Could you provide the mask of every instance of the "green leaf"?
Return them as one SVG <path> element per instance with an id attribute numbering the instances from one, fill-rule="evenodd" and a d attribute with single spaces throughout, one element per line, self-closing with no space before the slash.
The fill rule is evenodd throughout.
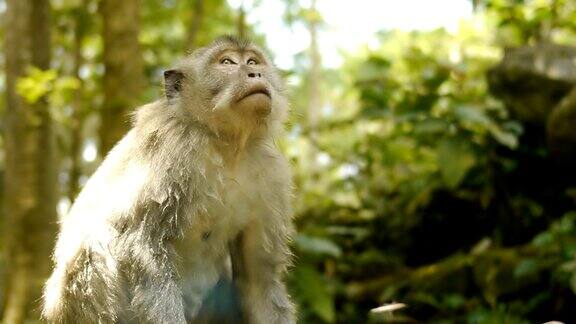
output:
<path id="1" fill-rule="evenodd" d="M 418 135 L 425 135 L 440 134 L 444 132 L 449 128 L 449 124 L 443 120 L 439 119 L 427 119 L 420 122 L 416 122 L 414 126 L 414 133 Z"/>
<path id="2" fill-rule="evenodd" d="M 440 169 L 442 177 L 448 187 L 453 188 L 457 187 L 462 181 L 471 167 L 475 165 L 476 160 L 475 155 L 470 146 L 467 142 L 461 139 L 453 138 L 446 138 L 441 141 L 438 147 L 438 165 Z"/>
<path id="3" fill-rule="evenodd" d="M 50 92 L 53 88 L 53 83 L 57 76 L 57 72 L 54 70 L 42 70 L 35 67 L 30 67 L 27 71 L 27 76 L 21 78 L 17 81 L 16 88 L 17 93 L 25 99 L 30 104 L 36 103 L 41 98 Z"/>
<path id="4" fill-rule="evenodd" d="M 327 284 L 324 276 L 315 269 L 309 266 L 300 266 L 294 270 L 295 281 L 300 294 L 300 295 L 309 306 L 313 313 L 326 322 L 331 323 L 335 322 L 334 298 Z"/>
<path id="5" fill-rule="evenodd" d="M 462 295 L 458 294 L 449 294 L 444 298 L 443 303 L 445 305 L 450 309 L 457 309 L 462 307 L 466 302 L 465 298 Z"/>
<path id="6" fill-rule="evenodd" d="M 455 108 L 455 115 L 460 121 L 465 122 L 487 126 L 492 123 L 491 119 L 480 109 L 468 106 L 460 106 Z"/>
<path id="7" fill-rule="evenodd" d="M 501 144 L 506 146 L 512 149 L 516 148 L 518 144 L 518 139 L 516 134 L 509 132 L 507 132 L 502 129 L 495 124 L 491 123 L 492 124 L 488 125 L 488 129 L 490 133 L 495 140 Z"/>
<path id="8" fill-rule="evenodd" d="M 576 294 L 576 272 L 574 272 L 570 277 L 570 282 L 569 282 L 571 290 Z"/>
<path id="9" fill-rule="evenodd" d="M 517 147 L 518 143 L 517 135 L 522 131 L 518 129 L 518 125 L 510 124 L 504 126 L 509 126 L 510 130 L 506 130 L 502 128 L 494 121 L 480 108 L 468 106 L 460 106 L 455 109 L 455 115 L 461 122 L 478 125 L 488 130 L 494 139 L 501 144 L 513 149 Z"/>
<path id="10" fill-rule="evenodd" d="M 62 107 L 73 98 L 76 90 L 80 88 L 80 82 L 76 77 L 63 76 L 56 79 L 54 83 L 52 92 L 50 94 L 50 102 L 53 106 L 58 107 Z"/>
<path id="11" fill-rule="evenodd" d="M 295 239 L 295 241 L 297 248 L 303 251 L 308 253 L 323 254 L 335 257 L 339 257 L 341 255 L 341 251 L 340 247 L 333 242 L 327 239 L 318 237 L 312 237 L 305 234 L 298 234 Z"/>
<path id="12" fill-rule="evenodd" d="M 514 277 L 519 278 L 521 278 L 535 274 L 540 269 L 536 260 L 532 259 L 526 259 L 519 262 L 516 266 L 514 270 Z"/>

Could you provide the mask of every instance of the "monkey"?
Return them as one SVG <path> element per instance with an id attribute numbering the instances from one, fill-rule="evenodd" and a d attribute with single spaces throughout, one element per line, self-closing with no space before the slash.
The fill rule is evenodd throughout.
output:
<path id="1" fill-rule="evenodd" d="M 193 323 L 207 294 L 223 278 L 233 279 L 240 301 L 243 323 L 295 323 L 296 311 L 283 279 L 293 257 L 289 246 L 295 230 L 292 221 L 292 183 L 289 163 L 279 150 L 276 141 L 282 134 L 289 109 L 285 86 L 270 57 L 252 42 L 230 36 L 224 36 L 186 56 L 172 68 L 164 72 L 164 97 L 137 108 L 132 119 L 132 127 L 107 155 L 81 191 L 66 216 L 62 218 L 53 258 L 55 267 L 44 288 L 42 317 L 50 323 Z"/>

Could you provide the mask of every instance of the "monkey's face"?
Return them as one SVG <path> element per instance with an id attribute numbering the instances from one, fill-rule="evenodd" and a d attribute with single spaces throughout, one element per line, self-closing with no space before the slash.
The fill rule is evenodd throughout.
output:
<path id="1" fill-rule="evenodd" d="M 286 104 L 284 99 L 281 81 L 274 67 L 266 56 L 255 45 L 231 38 L 226 38 L 215 41 L 212 45 L 198 50 L 176 70 L 165 71 L 166 85 L 166 94 L 168 99 L 180 97 L 183 105 L 192 107 L 196 116 L 220 130 L 224 128 L 236 128 L 248 125 L 264 125 L 270 120 L 281 120 Z"/>
<path id="2" fill-rule="evenodd" d="M 245 115 L 254 115 L 251 117 L 258 118 L 265 117 L 270 113 L 272 106 L 272 86 L 269 80 L 270 76 L 270 70 L 267 66 L 267 62 L 259 52 L 253 49 L 225 49 L 214 54 L 208 63 L 208 71 L 215 77 L 207 79 L 211 81 L 209 86 L 212 94 L 214 94 L 213 99 L 214 109 L 217 110 L 229 109 L 233 112 Z"/>

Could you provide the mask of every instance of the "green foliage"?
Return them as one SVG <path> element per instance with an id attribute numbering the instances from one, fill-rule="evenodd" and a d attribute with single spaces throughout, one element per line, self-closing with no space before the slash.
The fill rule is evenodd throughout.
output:
<path id="1" fill-rule="evenodd" d="M 297 136 L 286 145 L 297 163 L 296 181 L 300 189 L 298 200 L 300 233 L 295 242 L 299 259 L 291 282 L 298 288 L 293 290 L 302 308 L 303 322 L 331 322 L 319 309 L 330 300 L 334 305 L 338 323 L 374 322 L 387 321 L 384 317 L 368 316 L 369 308 L 396 301 L 409 304 L 397 319 L 412 318 L 426 322 L 517 323 L 567 318 L 573 313 L 566 308 L 551 310 L 550 303 L 572 300 L 576 277 L 575 249 L 571 237 L 575 237 L 573 213 L 569 211 L 574 204 L 566 186 L 546 179 L 533 179 L 524 171 L 549 160 L 543 133 L 512 118 L 504 105 L 490 94 L 486 74 L 501 58 L 500 39 L 508 32 L 503 24 L 492 24 L 502 17 L 499 9 L 489 5 L 487 10 L 477 13 L 476 22 L 462 24 L 459 32 L 451 34 L 443 30 L 424 32 L 381 32 L 380 44 L 350 56 L 337 78 L 325 78 L 324 90 L 335 109 L 324 119 L 316 145 L 325 162 L 318 177 L 310 179 L 303 152 L 309 145 L 297 119 L 292 131 Z M 298 282 L 304 275 L 335 289 L 333 293 L 316 286 L 322 297 L 300 287 Z M 295 93 L 304 93 L 308 82 L 304 77 L 296 86 Z M 306 98 L 296 97 L 296 111 L 304 112 Z M 526 10 L 510 2 L 506 2 L 515 11 Z M 522 43 L 532 38 L 524 36 L 516 41 Z M 551 198 L 546 192 L 555 192 L 556 200 Z M 517 21 L 510 24 L 524 29 Z M 326 77 L 333 71 L 323 71 Z"/>
<path id="2" fill-rule="evenodd" d="M 295 244 L 297 248 L 306 253 L 325 255 L 335 257 L 339 257 L 341 254 L 341 250 L 336 244 L 325 238 L 317 237 L 313 237 L 303 234 L 298 234 L 295 239 Z"/>
<path id="3" fill-rule="evenodd" d="M 47 94 L 48 92 L 52 90 L 54 80 L 56 79 L 57 75 L 56 71 L 52 70 L 43 71 L 37 68 L 30 68 L 29 71 L 28 76 L 19 80 L 17 84 L 17 93 L 23 97 L 29 103 L 35 103 L 41 98 Z"/>
<path id="4" fill-rule="evenodd" d="M 459 186 L 469 170 L 474 166 L 476 158 L 468 142 L 456 139 L 446 138 L 439 143 L 437 150 L 438 158 L 437 164 L 438 163 L 442 177 L 447 186 L 451 188 L 455 188 Z"/>
<path id="5" fill-rule="evenodd" d="M 49 101 L 55 106 L 61 106 L 70 97 L 72 92 L 79 88 L 79 83 L 76 78 L 64 76 L 58 77 L 57 71 L 51 69 L 44 71 L 35 67 L 28 68 L 27 76 L 20 79 L 17 83 L 17 93 L 23 97 L 28 103 L 33 104 L 39 101 L 42 97 L 49 96 Z"/>
<path id="6" fill-rule="evenodd" d="M 333 296 L 329 286 L 328 282 L 324 276 L 314 268 L 309 266 L 298 266 L 293 271 L 292 278 L 293 288 L 300 298 L 303 307 L 309 308 L 311 313 L 324 322 L 329 323 L 334 323 L 336 314 L 334 307 Z"/>
<path id="7" fill-rule="evenodd" d="M 576 185 L 549 156 L 543 125 L 523 124 L 510 115 L 504 104 L 490 94 L 486 73 L 501 59 L 504 46 L 528 45 L 543 41 L 573 45 L 576 41 L 576 7 L 571 0 L 481 0 L 473 18 L 461 24 L 457 32 L 438 30 L 424 32 L 384 31 L 375 36 L 373 44 L 348 54 L 342 68 L 321 70 L 322 121 L 316 130 L 310 129 L 306 119 L 310 90 L 308 53 L 298 54 L 293 70 L 287 72 L 293 109 L 286 141 L 280 143 L 295 166 L 297 235 L 294 239 L 295 262 L 288 276 L 290 290 L 297 303 L 301 323 L 361 323 L 415 321 L 427 323 L 525 323 L 575 319 L 576 296 Z M 83 155 L 72 144 L 75 135 L 80 136 L 80 149 L 98 137 L 94 126 L 102 101 L 103 53 L 97 0 L 53 0 L 53 59 L 49 71 L 30 67 L 17 84 L 17 91 L 30 105 L 46 99 L 55 119 L 62 160 L 62 191 L 66 193 L 73 157 Z M 141 100 L 142 104 L 160 95 L 161 73 L 189 49 L 190 27 L 194 18 L 194 1 L 166 1 L 142 0 L 140 38 L 149 90 Z M 204 1 L 204 15 L 195 46 L 203 46 L 217 36 L 236 32 L 237 14 L 225 0 Z M 322 23 L 322 12 L 295 0 L 284 0 L 286 25 Z M 370 309 L 392 302 L 404 302 L 409 306 L 395 314 L 369 315 Z M 88 176 L 97 164 L 81 160 L 80 178 Z M 318 152 L 319 169 L 311 177 L 310 152 Z M 77 53 L 81 58 L 77 72 L 74 65 Z M 262 35 L 253 35 L 265 47 Z M 314 143 L 310 139 L 313 131 L 318 135 Z M 81 132 L 73 134 L 76 125 Z"/>
<path id="8" fill-rule="evenodd" d="M 566 42 L 568 37 L 574 37 L 576 29 L 576 12 L 573 1 L 569 0 L 480 0 L 487 9 L 496 22 L 498 27 L 498 40 L 505 45 L 518 45 L 527 43 L 536 40 L 553 40 L 561 43 Z"/>

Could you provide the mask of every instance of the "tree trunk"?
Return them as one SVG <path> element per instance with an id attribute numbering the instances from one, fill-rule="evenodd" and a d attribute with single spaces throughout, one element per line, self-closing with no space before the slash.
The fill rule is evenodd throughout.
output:
<path id="1" fill-rule="evenodd" d="M 238 37 L 243 38 L 247 38 L 246 14 L 244 7 L 244 3 L 239 7 L 238 11 L 237 26 L 237 31 Z"/>
<path id="2" fill-rule="evenodd" d="M 88 13 L 85 11 L 87 6 L 87 1 L 83 0 L 76 10 L 75 13 L 74 40 L 72 57 L 73 61 L 73 75 L 81 84 L 76 92 L 73 103 L 73 112 L 71 118 L 71 127 L 70 131 L 71 139 L 70 152 L 71 164 L 68 188 L 68 196 L 71 202 L 75 199 L 80 189 L 79 180 L 82 173 L 82 161 L 81 157 L 82 139 L 82 131 L 86 114 L 84 102 L 84 82 L 80 75 L 80 69 L 84 61 L 82 54 L 82 41 L 84 37 L 86 29 L 86 20 Z"/>
<path id="3" fill-rule="evenodd" d="M 51 121 L 46 98 L 42 98 L 34 104 L 29 104 L 15 92 L 18 78 L 24 76 L 26 68 L 33 65 L 41 69 L 48 69 L 50 61 L 50 11 L 49 0 L 8 0 L 5 18 L 7 32 L 5 41 L 6 77 L 6 100 L 5 149 L 6 162 L 5 187 L 5 224 L 4 229 L 6 268 L 6 279 L 3 323 L 21 323 L 28 318 L 38 318 L 39 300 L 42 285 L 50 270 L 50 255 L 56 227 L 56 202 L 57 196 L 55 147 Z"/>
<path id="4" fill-rule="evenodd" d="M 318 46 L 318 37 L 317 33 L 318 29 L 318 25 L 316 9 L 316 0 L 312 0 L 310 10 L 312 13 L 312 17 L 308 22 L 308 27 L 310 35 L 310 46 L 309 51 L 310 59 L 309 82 L 309 87 L 308 118 L 311 145 L 309 155 L 309 165 L 312 176 L 317 175 L 318 169 L 316 161 L 317 155 L 318 125 L 320 117 L 321 105 L 321 95 L 320 91 L 321 73 L 321 58 Z"/>
<path id="5" fill-rule="evenodd" d="M 197 42 L 198 34 L 201 28 L 203 20 L 204 14 L 204 0 L 195 0 L 194 5 L 194 9 L 192 13 L 192 17 L 188 31 L 187 40 L 187 47 L 189 51 L 193 50 L 198 46 Z"/>
<path id="6" fill-rule="evenodd" d="M 140 19 L 139 10 L 139 0 L 102 0 L 100 9 L 103 25 L 104 60 L 105 72 L 103 83 L 104 99 L 101 116 L 101 126 L 99 135 L 100 141 L 100 155 L 105 155 L 110 149 L 127 131 L 129 127 L 129 120 L 128 111 L 132 109 L 138 104 L 142 91 L 144 81 L 142 55 L 138 37 Z"/>

